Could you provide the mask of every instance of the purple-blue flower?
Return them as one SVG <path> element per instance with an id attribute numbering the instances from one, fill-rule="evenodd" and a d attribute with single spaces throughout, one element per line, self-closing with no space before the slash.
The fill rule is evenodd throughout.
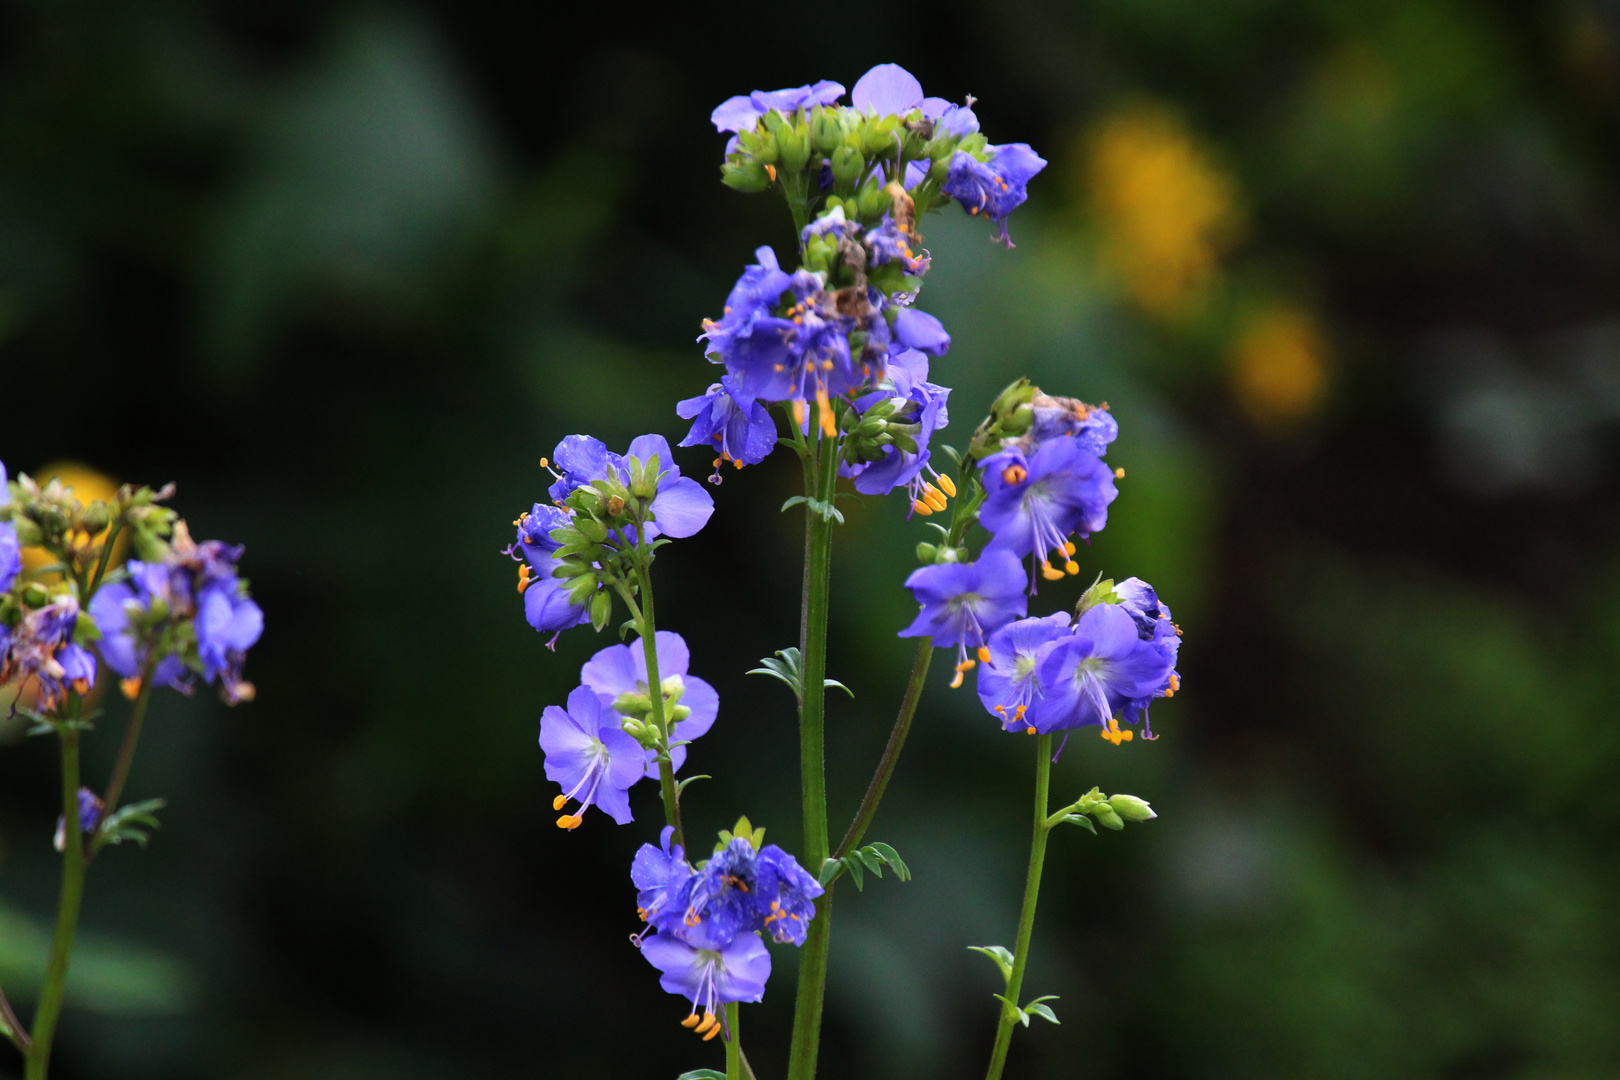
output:
<path id="1" fill-rule="evenodd" d="M 915 109 L 920 109 L 924 117 L 935 121 L 939 127 L 959 137 L 977 130 L 977 122 L 969 107 L 957 107 L 938 97 L 925 97 L 920 83 L 910 72 L 895 63 L 876 65 L 858 80 L 851 93 L 853 108 L 862 113 L 905 116 Z"/>
<path id="2" fill-rule="evenodd" d="M 707 1040 L 720 1033 L 724 1025 L 723 1005 L 733 1002 L 757 1002 L 762 1000 L 771 969 L 770 953 L 756 934 L 741 934 L 720 949 L 700 949 L 672 936 L 657 934 L 642 940 L 641 951 L 648 961 L 662 972 L 659 985 L 668 992 L 688 998 L 692 1003 L 692 1011 L 683 1025 L 692 1028 Z"/>
<path id="3" fill-rule="evenodd" d="M 776 425 L 765 406 L 756 400 L 745 407 L 738 404 L 728 389 L 730 377 L 726 375 L 720 382 L 712 384 L 704 395 L 683 400 L 676 405 L 677 416 L 695 421 L 680 446 L 704 445 L 717 453 L 710 482 L 720 484 L 722 462 L 732 462 L 737 468 L 758 463 L 771 453 L 777 442 Z"/>
<path id="4" fill-rule="evenodd" d="M 893 333 L 895 342 L 903 347 L 914 349 L 933 356 L 941 356 L 948 352 L 951 338 L 937 318 L 915 308 L 905 307 L 899 309 L 894 320 Z"/>
<path id="5" fill-rule="evenodd" d="M 630 476 L 624 459 L 633 456 L 645 464 L 657 455 L 660 473 L 655 495 L 649 507 L 651 519 L 646 528 L 646 539 L 650 540 L 662 535 L 677 538 L 689 537 L 700 530 L 713 512 L 713 499 L 698 482 L 682 476 L 667 440 L 662 435 L 648 434 L 633 440 L 624 456 L 609 451 L 601 441 L 589 436 L 577 435 L 567 437 L 556 446 L 552 465 L 563 470 L 549 492 L 558 503 L 579 488 L 612 475 L 627 485 Z"/>
<path id="6" fill-rule="evenodd" d="M 1059 612 L 1049 616 L 1024 619 L 1010 623 L 994 632 L 988 640 L 986 657 L 978 670 L 977 691 L 985 707 L 1000 720 L 1007 731 L 1024 731 L 1030 726 L 1025 714 L 1036 706 L 1043 696 L 1037 670 L 1040 661 L 1055 643 L 1069 635 L 1072 620 L 1067 612 Z"/>
<path id="7" fill-rule="evenodd" d="M 82 695 L 88 693 L 96 675 L 96 660 L 89 651 L 72 642 L 80 610 L 73 596 L 62 595 L 41 608 L 28 611 L 11 632 L 4 656 L 0 658 L 0 682 L 36 680 L 36 699 L 40 710 L 49 711 L 59 707 L 69 690 Z"/>
<path id="8" fill-rule="evenodd" d="M 931 257 L 925 248 L 919 253 L 912 248 L 913 236 L 908 234 L 897 225 L 886 212 L 880 224 L 866 232 L 866 240 L 871 252 L 871 263 L 875 266 L 897 261 L 906 273 L 920 278 L 928 272 Z"/>
<path id="9" fill-rule="evenodd" d="M 674 632 L 658 631 L 654 638 L 662 689 L 662 700 L 666 717 L 677 707 L 690 712 L 674 724 L 671 740 L 692 741 L 709 731 L 718 713 L 718 696 L 710 683 L 689 674 L 690 654 L 684 639 Z M 607 647 L 588 660 L 581 671 L 581 682 L 596 693 L 604 707 L 612 710 L 617 702 L 641 717 L 650 715 L 650 694 L 644 645 L 639 637 L 635 642 Z M 677 745 L 670 750 L 672 769 L 677 771 L 685 761 L 686 747 Z M 645 772 L 656 779 L 659 774 L 655 751 L 647 750 Z"/>
<path id="10" fill-rule="evenodd" d="M 128 581 L 104 585 L 93 598 L 89 611 L 103 635 L 97 647 L 106 665 L 126 680 L 138 679 L 147 661 L 151 642 L 138 640 L 130 616 L 149 612 L 156 598 L 174 611 L 172 583 L 175 576 L 168 565 L 130 560 L 126 565 Z M 191 690 L 182 680 L 185 670 L 182 658 L 172 654 L 158 659 L 152 678 L 154 685 L 166 685 L 187 693 Z"/>
<path id="11" fill-rule="evenodd" d="M 1106 525 L 1106 509 L 1117 495 L 1114 474 L 1100 459 L 1082 449 L 1073 435 L 1047 440 L 1028 455 L 1016 445 L 984 459 L 981 473 L 987 497 L 980 511 L 980 523 L 995 535 L 985 550 L 1006 550 L 1021 558 L 1030 554 L 1040 561 L 1041 575 L 1052 581 L 1079 570 L 1072 558 L 1075 548 L 1068 536 L 1077 532 L 1083 540 Z M 1049 556 L 1061 551 L 1064 557 L 1063 570 L 1053 569 Z M 1035 577 L 1032 573 L 1029 584 L 1033 593 Z"/>
<path id="12" fill-rule="evenodd" d="M 901 637 L 932 636 L 935 646 L 958 646 L 958 660 L 953 687 L 961 686 L 964 673 L 975 665 L 966 655 L 968 649 L 980 650 L 992 632 L 1027 613 L 1027 598 L 1024 593 L 1024 576 L 1019 559 L 1010 552 L 986 550 L 976 562 L 940 564 L 918 568 L 905 582 L 922 608 L 912 625 L 899 633 Z"/>
<path id="13" fill-rule="evenodd" d="M 644 751 L 638 742 L 619 728 L 619 715 L 603 705 L 595 691 L 583 685 L 570 692 L 566 709 L 549 705 L 542 715 L 539 743 L 545 754 L 544 768 L 547 778 L 565 789 L 553 802 L 553 808 L 560 811 L 571 800 L 579 801 L 578 809 L 556 819 L 559 827 L 572 830 L 581 824 L 584 811 L 593 804 L 621 825 L 632 821 L 627 790 L 643 776 Z"/>
<path id="14" fill-rule="evenodd" d="M 813 900 L 823 894 L 823 887 L 792 856 L 774 844 L 756 851 L 749 839 L 737 836 L 695 872 L 683 873 L 680 864 L 668 860 L 674 854 L 643 845 L 632 874 L 648 903 L 638 898 L 638 905 L 652 914 L 643 917 L 661 934 L 675 936 L 698 948 L 720 949 L 738 936 L 768 931 L 777 942 L 802 945 L 815 910 Z"/>
<path id="15" fill-rule="evenodd" d="M 1032 427 L 1019 444 L 1028 452 L 1048 440 L 1072 435 L 1081 449 L 1100 458 L 1105 456 L 1109 445 L 1118 436 L 1118 425 L 1105 405 L 1092 406 L 1073 398 L 1052 397 L 1041 393 L 1032 402 Z"/>
<path id="16" fill-rule="evenodd" d="M 753 129 L 766 113 L 773 110 L 789 115 L 800 109 L 810 109 L 817 105 L 832 105 L 846 92 L 843 85 L 823 79 L 816 84 L 774 91 L 755 91 L 748 95 L 734 96 L 715 108 L 711 115 L 711 121 L 719 132 L 736 132 Z"/>
<path id="17" fill-rule="evenodd" d="M 875 461 L 844 465 L 840 474 L 853 478 L 855 488 L 863 494 L 882 495 L 902 486 L 909 488 L 914 505 L 921 499 L 928 483 L 923 473 L 938 478 L 930 464 L 931 452 L 928 445 L 933 433 L 949 424 L 946 402 L 951 389 L 928 382 L 928 364 L 926 355 L 914 350 L 906 350 L 891 358 L 887 370 L 891 386 L 864 396 L 855 402 L 855 409 L 863 415 L 882 401 L 898 397 L 909 400 L 916 408 L 904 421 L 917 424 L 920 429 L 915 437 L 917 452 L 910 452 L 893 445 L 885 447 L 885 455 Z"/>
<path id="18" fill-rule="evenodd" d="M 21 570 L 22 566 L 19 541 L 13 525 L 9 522 L 0 523 L 0 592 L 8 590 Z M 9 505 L 10 498 L 7 474 L 4 464 L 0 462 L 0 506 Z"/>
<path id="19" fill-rule="evenodd" d="M 957 151 L 951 160 L 943 191 L 958 200 L 970 215 L 986 215 L 998 228 L 997 237 L 1009 247 L 1013 246 L 1006 228 L 1006 221 L 1011 212 L 1027 199 L 1027 182 L 1047 164 L 1026 144 L 1016 143 L 986 147 L 991 159 L 986 162 L 965 151 Z"/>
<path id="20" fill-rule="evenodd" d="M 553 574 L 562 563 L 553 554 L 560 545 L 550 534 L 552 530 L 570 525 L 572 519 L 569 513 L 557 506 L 537 503 L 514 522 L 517 532 L 514 544 L 505 550 L 520 563 L 518 589 L 524 600 L 526 619 L 536 631 L 554 633 L 589 622 L 587 605 L 572 603 L 566 584 Z"/>
<path id="21" fill-rule="evenodd" d="M 679 845 L 671 845 L 674 829 L 666 825 L 660 835 L 660 847 L 643 843 L 632 863 L 631 877 L 638 890 L 637 902 L 638 914 L 644 923 L 653 924 L 663 920 L 664 913 L 687 892 L 682 889 L 695 872 L 684 856 L 684 849 Z"/>
<path id="22" fill-rule="evenodd" d="M 1130 699 L 1123 712 L 1127 723 L 1135 723 L 1138 716 L 1144 726 L 1143 739 L 1154 739 L 1148 715 L 1149 706 L 1155 698 L 1172 696 L 1180 689 L 1180 679 L 1175 667 L 1180 645 L 1181 631 L 1172 621 L 1171 611 L 1159 598 L 1155 590 L 1143 580 L 1133 577 L 1116 584 L 1112 591 L 1122 599 L 1119 606 L 1130 615 L 1140 638 L 1158 650 L 1170 670 L 1151 693 Z"/>
<path id="23" fill-rule="evenodd" d="M 253 699 L 255 687 L 243 678 L 246 651 L 261 637 L 263 626 L 262 610 L 246 593 L 239 579 L 232 578 L 210 584 L 201 591 L 195 619 L 195 633 L 205 681 L 212 683 L 218 676 L 227 701 L 232 704 Z"/>
<path id="24" fill-rule="evenodd" d="M 763 916 L 763 928 L 770 932 L 776 942 L 803 946 L 808 931 L 808 924 L 815 915 L 814 899 L 824 894 L 824 887 L 790 855 L 775 845 L 766 845 L 759 853 L 755 897 L 757 906 Z"/>
<path id="25" fill-rule="evenodd" d="M 1168 681 L 1173 662 L 1155 642 L 1143 640 L 1130 613 L 1118 604 L 1099 604 L 1082 614 L 1071 635 L 1055 643 L 1038 662 L 1036 673 L 1045 696 L 1031 708 L 1026 720 L 1042 734 L 1085 726 L 1102 727 L 1103 737 L 1117 743 L 1130 737 L 1131 732 L 1119 732 L 1116 717 L 1134 701 L 1151 697 Z"/>
<path id="26" fill-rule="evenodd" d="M 99 827 L 105 813 L 105 803 L 94 792 L 87 788 L 81 787 L 78 791 L 78 816 L 81 835 L 88 837 L 93 835 Z M 58 853 L 66 849 L 66 828 L 65 819 L 59 814 L 53 844 Z"/>

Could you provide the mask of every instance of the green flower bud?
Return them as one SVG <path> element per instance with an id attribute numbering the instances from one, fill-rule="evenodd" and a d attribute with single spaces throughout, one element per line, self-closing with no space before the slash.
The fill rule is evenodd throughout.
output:
<path id="1" fill-rule="evenodd" d="M 879 118 L 866 117 L 858 133 L 860 149 L 869 157 L 876 157 L 893 154 L 897 146 L 896 134 L 899 122 L 898 118 L 891 115 Z"/>
<path id="2" fill-rule="evenodd" d="M 627 718 L 621 721 L 621 730 L 639 741 L 643 741 L 647 739 L 650 733 L 648 725 L 637 720 Z"/>
<path id="3" fill-rule="evenodd" d="M 836 189 L 840 191 L 852 191 L 859 182 L 866 169 L 866 160 L 855 147 L 841 146 L 832 152 L 830 160 Z"/>
<path id="4" fill-rule="evenodd" d="M 110 520 L 110 512 L 105 502 L 98 500 L 90 505 L 84 512 L 81 518 L 81 525 L 93 536 L 98 534 L 108 527 Z"/>
<path id="5" fill-rule="evenodd" d="M 1157 817 L 1148 802 L 1132 795 L 1116 794 L 1109 799 L 1109 806 L 1119 817 L 1132 822 L 1143 822 Z"/>
<path id="6" fill-rule="evenodd" d="M 630 493 L 640 499 L 650 500 L 657 495 L 657 480 L 660 470 L 659 456 L 655 454 L 644 464 L 632 457 L 627 459 L 631 476 Z"/>
<path id="7" fill-rule="evenodd" d="M 1090 812 L 1099 824 L 1116 831 L 1124 829 L 1124 822 L 1118 813 L 1108 804 L 1101 804 Z"/>
<path id="8" fill-rule="evenodd" d="M 780 113 L 773 110 L 765 115 L 766 126 L 776 143 L 780 167 L 790 173 L 801 172 L 808 162 L 810 151 L 808 127 L 802 123 L 796 126 L 792 124 Z"/>
<path id="9" fill-rule="evenodd" d="M 20 546 L 25 547 L 37 546 L 43 541 L 43 534 L 38 525 L 24 516 L 14 516 L 13 522 Z"/>
<path id="10" fill-rule="evenodd" d="M 1076 606 L 1076 616 L 1081 615 L 1099 604 L 1108 603 L 1116 604 L 1121 602 L 1121 598 L 1113 590 L 1114 583 L 1112 579 L 1098 581 L 1084 592 Z"/>
<path id="11" fill-rule="evenodd" d="M 609 532 L 606 526 L 592 518 L 580 518 L 575 520 L 575 528 L 589 541 L 600 544 L 607 540 Z"/>
<path id="12" fill-rule="evenodd" d="M 758 193 L 767 190 L 771 183 L 771 178 L 764 163 L 755 158 L 747 157 L 732 157 L 721 164 L 722 181 L 726 186 L 743 193 Z"/>
<path id="13" fill-rule="evenodd" d="M 919 563 L 926 565 L 931 565 L 935 563 L 938 548 L 934 545 L 926 542 L 920 542 L 915 549 Z"/>
<path id="14" fill-rule="evenodd" d="M 606 626 L 612 614 L 612 595 L 606 591 L 601 591 L 596 593 L 590 604 L 590 617 L 594 629 L 600 631 Z"/>
<path id="15" fill-rule="evenodd" d="M 884 191 L 878 177 L 873 177 L 860 191 L 856 199 L 856 204 L 862 221 L 879 219 L 890 208 L 892 200 Z"/>
<path id="16" fill-rule="evenodd" d="M 675 705 L 665 713 L 670 723 L 677 723 L 685 719 L 691 715 L 691 708 L 683 705 Z"/>
<path id="17" fill-rule="evenodd" d="M 816 152 L 825 155 L 829 155 L 842 146 L 846 135 L 843 110 L 830 110 L 823 106 L 817 106 L 811 112 L 809 123 L 809 140 L 811 148 Z"/>
<path id="18" fill-rule="evenodd" d="M 652 708 L 652 704 L 649 695 L 626 692 L 619 695 L 614 701 L 612 706 L 615 711 L 627 717 L 650 716 Z"/>
<path id="19" fill-rule="evenodd" d="M 45 589 L 36 583 L 31 583 L 23 589 L 22 598 L 25 604 L 32 608 L 42 608 L 49 602 L 49 597 Z"/>
<path id="20" fill-rule="evenodd" d="M 774 164 L 779 159 L 778 149 L 775 139 L 769 131 L 756 131 L 739 132 L 739 143 L 748 153 L 762 165 Z"/>

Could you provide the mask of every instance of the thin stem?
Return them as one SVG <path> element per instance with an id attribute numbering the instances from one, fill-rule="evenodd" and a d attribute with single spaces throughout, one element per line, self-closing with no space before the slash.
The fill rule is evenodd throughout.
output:
<path id="1" fill-rule="evenodd" d="M 141 734 L 145 715 L 152 690 L 153 673 L 156 666 L 156 649 L 152 649 L 140 675 L 140 687 L 134 703 L 104 800 L 103 818 L 109 816 L 117 809 L 129 776 L 134 754 Z M 90 856 L 94 856 L 103 846 L 104 838 L 99 833 L 91 843 Z"/>
<path id="2" fill-rule="evenodd" d="M 103 544 L 101 555 L 97 566 L 82 600 L 86 605 L 99 587 L 111 557 L 115 543 L 123 524 L 121 519 L 114 519 L 109 529 L 108 534 Z"/>
<path id="3" fill-rule="evenodd" d="M 874 817 L 887 785 L 896 767 L 921 695 L 933 652 L 932 637 L 922 637 L 919 641 L 906 689 L 895 724 L 882 757 L 855 816 L 833 858 L 841 859 L 860 842 Z"/>
<path id="4" fill-rule="evenodd" d="M 69 712 L 73 724 L 60 731 L 61 748 L 64 839 L 61 888 L 56 925 L 46 976 L 33 1026 L 32 1043 L 27 1054 L 25 1080 L 45 1080 L 55 1032 L 62 1006 L 68 971 L 82 900 L 86 866 L 78 807 L 80 781 L 78 720 L 81 712 L 81 699 L 75 694 L 70 696 Z"/>
<path id="5" fill-rule="evenodd" d="M 745 1053 L 739 1045 L 738 1048 L 738 1053 L 744 1080 L 758 1080 Z"/>
<path id="6" fill-rule="evenodd" d="M 818 876 L 829 849 L 826 814 L 824 723 L 827 622 L 829 605 L 832 522 L 830 517 L 807 505 L 806 564 L 801 620 L 802 692 L 800 715 L 801 795 L 804 830 L 804 864 Z M 828 955 L 832 893 L 829 888 L 818 903 L 801 956 L 788 1080 L 808 1080 L 815 1075 Z M 807 464 L 807 492 L 828 508 L 832 503 L 838 467 L 838 441 L 819 432 L 818 406 L 812 406 L 811 429 L 817 432 L 817 454 L 813 471 Z"/>
<path id="7" fill-rule="evenodd" d="M 661 679 L 658 666 L 656 642 L 656 625 L 644 525 L 638 525 L 637 573 L 641 588 L 642 602 L 640 609 L 638 630 L 640 634 L 646 663 L 652 724 L 662 733 L 663 742 L 666 747 L 673 732 L 673 724 L 666 727 Z M 673 842 L 685 847 L 684 832 L 671 760 L 666 752 L 659 759 L 660 790 L 666 816 L 666 823 L 674 829 Z"/>
<path id="8" fill-rule="evenodd" d="M 0 1026 L 26 1058 L 29 1050 L 30 1040 L 27 1032 L 17 1017 L 4 992 L 0 990 Z"/>
<path id="9" fill-rule="evenodd" d="M 1038 735 L 1032 844 L 1012 971 L 1007 981 L 1006 1000 L 1013 1005 L 1004 1004 L 986 1080 L 999 1080 L 1004 1067 L 1013 1029 L 1018 1020 L 1015 1007 L 1020 1000 L 1021 987 L 1030 946 L 1049 829 L 1047 810 L 1052 752 L 1051 747 L 1052 735 Z"/>
<path id="10" fill-rule="evenodd" d="M 739 1019 L 740 1009 L 737 1002 L 731 1002 L 724 1006 L 728 1037 L 726 1041 L 726 1080 L 743 1080 L 743 1072 L 741 1062 Z"/>

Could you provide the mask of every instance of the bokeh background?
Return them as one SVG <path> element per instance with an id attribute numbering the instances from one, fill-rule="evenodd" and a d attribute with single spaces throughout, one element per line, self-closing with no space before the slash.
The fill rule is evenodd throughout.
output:
<path id="1" fill-rule="evenodd" d="M 129 794 L 171 800 L 150 850 L 111 849 L 95 866 L 56 1076 L 71 1078 L 650 1077 L 718 1063 L 634 950 L 629 858 L 659 821 L 655 791 L 636 791 L 636 825 L 554 829 L 535 726 L 605 639 L 576 629 L 548 654 L 520 614 L 508 524 L 549 482 L 536 463 L 566 433 L 683 435 L 672 406 L 712 377 L 693 338 L 756 245 L 793 243 L 780 203 L 723 189 L 709 110 L 727 96 L 904 63 L 934 95 L 971 95 L 993 140 L 1030 142 L 1049 159 L 1004 251 L 956 210 L 922 223 L 935 262 L 920 302 L 956 335 L 934 378 L 955 388 L 948 439 L 963 443 L 995 390 L 1019 374 L 1115 410 L 1123 492 L 1082 569 L 1154 581 L 1185 628 L 1184 693 L 1157 708 L 1158 743 L 1073 743 L 1054 775 L 1058 793 L 1121 789 L 1152 799 L 1161 820 L 1122 835 L 1059 834 L 1052 849 L 1029 991 L 1056 994 L 1061 1025 L 1017 1034 L 1008 1076 L 1577 1078 L 1620 1074 L 1619 548 L 1615 432 L 1620 392 L 1620 7 L 1610 0 L 1131 0 L 897 3 L 852 8 L 193 2 L 8 3 L 0 16 L 0 461 L 43 477 L 74 461 L 116 481 L 171 481 L 197 536 L 237 540 L 269 623 L 248 667 L 260 699 L 232 712 L 208 696 L 157 699 Z M 828 1077 L 977 1077 L 996 1021 L 997 974 L 966 945 L 1012 943 L 1027 835 L 1029 743 L 1004 736 L 938 665 L 899 776 L 871 835 L 898 847 L 917 877 L 840 890 L 824 1055 Z M 795 639 L 800 519 L 777 513 L 797 470 L 784 456 L 725 479 L 712 525 L 661 558 L 659 612 L 723 696 L 719 725 L 692 753 L 687 825 L 698 836 L 746 814 L 798 850 L 794 726 L 786 691 L 743 671 Z M 855 690 L 829 707 L 832 817 L 850 814 L 886 736 L 908 664 L 906 576 L 923 529 L 895 498 L 850 505 L 838 539 L 831 673 Z M 54 901 L 55 747 L 11 728 L 0 746 L 0 985 L 30 1006 Z M 782 1074 L 795 957 L 781 949 L 766 1004 L 746 1010 L 746 1044 L 763 1080 Z M 89 755 L 103 776 L 125 707 L 114 694 Z M 1050 610 L 1074 600 L 1074 582 L 1041 592 Z"/>

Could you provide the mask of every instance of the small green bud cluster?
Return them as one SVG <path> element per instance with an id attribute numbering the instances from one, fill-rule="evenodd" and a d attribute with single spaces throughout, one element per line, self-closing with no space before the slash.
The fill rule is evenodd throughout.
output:
<path id="1" fill-rule="evenodd" d="M 1086 815 L 1110 830 L 1122 830 L 1127 822 L 1140 823 L 1153 819 L 1157 816 L 1147 801 L 1128 794 L 1104 795 L 1095 786 L 1073 804 L 1058 811 L 1047 820 L 1049 826 L 1064 822 L 1081 825 L 1095 832 Z"/>
<path id="2" fill-rule="evenodd" d="M 1113 579 L 1102 579 L 1099 573 L 1098 579 L 1081 596 L 1075 608 L 1076 618 L 1099 604 L 1120 604 L 1124 599 L 1115 592 Z"/>
<path id="3" fill-rule="evenodd" d="M 103 551 L 127 529 L 136 555 L 145 561 L 161 561 L 166 557 L 178 514 L 160 503 L 173 495 L 173 484 L 157 489 L 124 485 L 110 501 L 94 500 L 87 506 L 75 497 L 74 489 L 55 478 L 42 486 L 25 473 L 9 484 L 10 501 L 0 507 L 0 522 L 12 523 L 20 546 L 42 548 L 57 560 L 56 571 L 84 584 L 96 568 L 103 565 Z"/>
<path id="4" fill-rule="evenodd" d="M 647 687 L 643 684 L 638 687 L 639 692 L 626 692 L 619 695 L 612 704 L 613 709 L 623 717 L 620 723 L 621 728 L 648 749 L 664 748 L 675 724 L 691 716 L 691 708 L 680 703 L 686 689 L 682 676 L 672 675 L 661 680 L 662 712 L 665 724 L 661 729 L 654 719 L 653 701 Z"/>
<path id="5" fill-rule="evenodd" d="M 564 583 L 571 604 L 587 608 L 594 629 L 602 630 L 612 617 L 612 594 L 603 586 L 618 583 L 634 592 L 637 586 L 623 538 L 638 535 L 643 524 L 654 519 L 650 507 L 657 494 L 657 484 L 662 474 L 657 454 L 644 462 L 634 456 L 623 458 L 628 481 L 613 473 L 570 492 L 562 506 L 571 513 L 571 524 L 551 530 L 550 537 L 559 545 L 553 554 L 558 563 L 552 575 Z"/>
<path id="6" fill-rule="evenodd" d="M 892 445 L 907 453 L 916 454 L 919 449 L 917 439 L 921 434 L 921 423 L 909 422 L 919 409 L 917 403 L 907 398 L 892 396 L 879 401 L 861 415 L 851 408 L 843 414 L 841 425 L 845 433 L 844 456 L 852 464 L 876 461 L 884 457 L 888 446 Z"/>
<path id="7" fill-rule="evenodd" d="M 992 404 L 989 416 L 980 424 L 969 447 L 968 454 L 973 460 L 978 461 L 1001 450 L 1006 441 L 1020 438 L 1029 431 L 1034 422 L 1033 400 L 1042 395 L 1042 391 L 1027 379 L 1022 377 L 1002 390 Z"/>

